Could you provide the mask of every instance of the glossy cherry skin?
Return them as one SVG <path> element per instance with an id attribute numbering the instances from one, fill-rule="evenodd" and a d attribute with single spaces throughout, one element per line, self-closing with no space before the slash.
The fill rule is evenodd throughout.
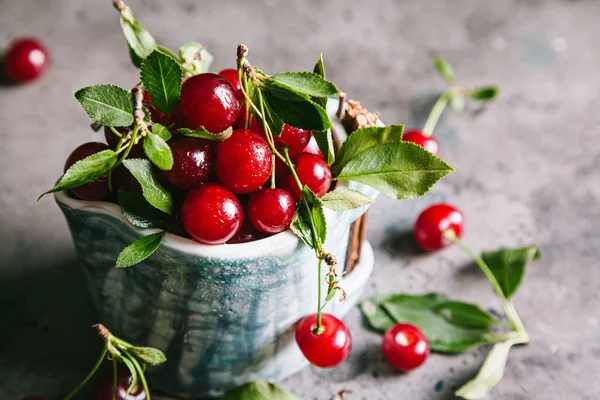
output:
<path id="1" fill-rule="evenodd" d="M 386 331 L 383 337 L 382 344 L 382 350 L 384 355 L 390 364 L 395 368 L 401 371 L 408 372 L 422 365 L 426 360 L 430 352 L 430 346 L 428 341 L 421 331 L 414 325 L 404 323 L 400 323 L 393 326 Z"/>
<path id="2" fill-rule="evenodd" d="M 283 128 L 281 134 L 278 136 L 274 136 L 274 142 L 277 147 L 281 147 L 285 146 L 289 148 L 290 155 L 301 152 L 306 147 L 310 140 L 312 132 L 290 126 L 286 124 Z"/>
<path id="3" fill-rule="evenodd" d="M 49 60 L 48 52 L 40 42 L 32 38 L 21 38 L 13 41 L 4 56 L 4 72 L 9 79 L 15 82 L 27 82 L 35 79 L 41 75 L 47 68 Z"/>
<path id="4" fill-rule="evenodd" d="M 301 319 L 296 328 L 295 337 L 297 343 L 300 349 L 308 361 L 314 365 L 323 368 L 332 368 L 341 364 L 348 356 L 351 350 L 352 344 L 352 339 L 349 331 L 346 326 L 342 321 L 330 314 L 322 313 L 322 324 L 325 330 L 319 336 L 315 332 L 317 325 L 317 314 L 312 314 Z"/>
<path id="5" fill-rule="evenodd" d="M 182 87 L 179 108 L 183 121 L 188 128 L 192 129 L 196 129 L 202 126 L 208 131 L 212 133 L 219 133 L 232 126 L 236 121 L 239 111 L 239 103 L 235 90 L 227 80 L 217 74 L 209 73 L 203 73 L 192 77 L 186 80 Z"/>
<path id="6" fill-rule="evenodd" d="M 332 175 L 329 167 L 323 159 L 315 155 L 303 153 L 295 154 L 292 160 L 295 166 L 295 170 L 302 186 L 307 186 L 319 197 L 323 197 L 328 191 L 331 185 L 332 179 Z M 295 200 L 299 201 L 301 197 L 301 192 L 292 174 L 288 172 L 282 179 L 283 187 L 291 193 Z"/>
<path id="7" fill-rule="evenodd" d="M 242 194 L 253 192 L 263 186 L 270 176 L 272 164 L 272 152 L 266 140 L 262 136 L 251 130 L 238 129 L 233 131 L 232 136 L 219 144 L 216 155 L 216 170 L 219 181 L 226 187 L 235 193 Z"/>
<path id="8" fill-rule="evenodd" d="M 422 212 L 417 219 L 414 226 L 414 236 L 419 246 L 426 251 L 433 251 L 441 249 L 448 246 L 452 243 L 444 237 L 444 232 L 451 231 L 459 239 L 462 235 L 464 218 L 462 212 L 449 204 L 439 203 L 429 207 Z"/>
<path id="9" fill-rule="evenodd" d="M 127 390 L 131 381 L 131 377 L 128 371 L 119 371 L 117 377 L 117 391 L 116 400 L 146 400 L 147 397 L 140 382 L 136 386 L 127 396 Z M 93 391 L 93 400 L 113 400 L 113 384 L 114 384 L 112 371 L 108 374 L 107 374 L 101 378 L 95 383 Z"/>
<path id="10" fill-rule="evenodd" d="M 255 228 L 262 233 L 271 234 L 282 232 L 288 229 L 296 210 L 295 202 L 292 196 L 288 191 L 278 188 L 264 188 L 254 193 L 250 198 L 247 209 L 249 219 Z"/>
<path id="11" fill-rule="evenodd" d="M 103 176 L 94 181 L 74 188 L 70 190 L 72 194 L 81 199 L 86 200 L 101 200 L 107 197 L 109 193 L 108 181 L 106 176 Z M 65 173 L 72 165 L 81 160 L 101 151 L 109 150 L 109 146 L 103 143 L 95 142 L 88 142 L 76 148 L 69 156 L 66 161 L 64 168 Z"/>
<path id="12" fill-rule="evenodd" d="M 258 231 L 252 224 L 248 219 L 245 219 L 239 232 L 227 241 L 227 244 L 234 244 L 245 243 L 254 241 L 262 239 L 269 236 L 265 234 Z"/>
<path id="13" fill-rule="evenodd" d="M 243 93 L 241 89 L 241 85 L 239 81 L 238 71 L 234 69 L 225 69 L 217 73 L 229 82 L 236 91 L 238 101 L 242 101 L 243 97 Z"/>
<path id="14" fill-rule="evenodd" d="M 424 135 L 422 131 L 418 130 L 409 130 L 403 133 L 402 140 L 406 142 L 411 142 L 424 148 L 435 156 L 439 156 L 440 147 L 439 142 L 432 136 L 428 136 Z"/>
<path id="15" fill-rule="evenodd" d="M 242 207 L 235 194 L 218 184 L 214 183 L 207 183 L 199 187 L 192 189 L 185 198 L 181 207 L 181 217 L 185 231 L 196 241 L 207 244 L 223 244 L 236 235 L 240 229 L 244 218 Z"/>
<path id="16" fill-rule="evenodd" d="M 172 169 L 167 171 L 161 171 L 161 174 L 166 181 L 173 186 L 183 190 L 187 190 L 200 185 L 208 181 L 213 168 L 213 158 L 211 146 L 208 140 L 186 137 L 183 138 L 173 139 L 168 142 L 172 152 L 174 161 Z"/>
<path id="17" fill-rule="evenodd" d="M 311 133 L 309 141 L 306 146 L 302 151 L 304 153 L 312 154 L 324 159 L 324 156 L 320 149 L 316 140 L 314 136 L 311 131 Z"/>

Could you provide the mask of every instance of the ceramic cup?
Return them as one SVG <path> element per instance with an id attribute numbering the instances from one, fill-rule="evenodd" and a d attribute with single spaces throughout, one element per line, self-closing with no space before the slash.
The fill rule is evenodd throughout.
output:
<path id="1" fill-rule="evenodd" d="M 254 242 L 213 246 L 201 244 L 189 239 L 167 233 L 156 253 L 138 265 L 125 269 L 115 269 L 115 259 L 125 246 L 154 231 L 133 227 L 122 215 L 118 206 L 110 202 L 77 200 L 62 192 L 54 196 L 68 222 L 80 263 L 87 278 L 99 320 L 118 336 L 135 344 L 159 348 L 166 354 L 168 361 L 148 371 L 155 388 L 167 394 L 186 398 L 213 397 L 247 382 L 260 379 L 276 382 L 293 374 L 308 364 L 293 339 L 295 323 L 304 316 L 317 311 L 317 261 L 312 250 L 299 241 L 290 230 Z M 352 272 L 341 279 L 341 284 L 349 294 L 345 302 L 331 301 L 325 310 L 341 318 L 356 304 L 373 268 L 373 252 L 366 241 L 363 245 L 361 260 Z M 343 212 L 325 209 L 327 224 L 327 239 L 324 248 L 338 257 L 340 275 L 344 266 L 350 226 L 369 206 Z M 379 192 L 369 187 L 352 181 L 338 184 L 361 192 L 375 199 Z M 342 141 L 346 136 L 334 115 L 338 101 L 330 101 L 327 109 Z M 327 269 L 323 269 L 322 283 Z"/>

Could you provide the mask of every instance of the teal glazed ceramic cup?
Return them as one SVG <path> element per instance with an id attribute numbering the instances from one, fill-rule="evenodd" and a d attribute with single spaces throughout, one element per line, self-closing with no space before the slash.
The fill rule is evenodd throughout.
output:
<path id="1" fill-rule="evenodd" d="M 100 321 L 118 336 L 133 343 L 158 348 L 166 354 L 168 362 L 149 370 L 149 376 L 158 391 L 185 398 L 214 397 L 247 382 L 260 379 L 276 382 L 294 374 L 307 364 L 294 339 L 295 324 L 305 315 L 317 312 L 317 261 L 312 250 L 306 246 L 289 230 L 261 240 L 248 243 L 215 246 L 205 245 L 168 233 L 157 252 L 140 264 L 127 269 L 115 269 L 115 259 L 125 246 L 154 231 L 135 228 L 122 216 L 118 205 L 108 202 L 81 201 L 61 191 L 55 198 L 67 220 L 81 265 L 87 278 Z M 361 261 L 350 274 L 341 278 L 341 284 L 348 293 L 346 302 L 331 301 L 325 310 L 341 318 L 356 304 L 373 269 L 373 252 L 366 241 L 362 249 Z M 350 226 L 369 207 L 346 211 L 325 210 L 327 222 L 327 239 L 324 249 L 338 256 L 340 275 L 344 266 Z M 341 141 L 345 139 L 344 131 L 334 115 L 338 101 L 330 101 L 328 111 Z M 344 184 L 375 199 L 379 192 L 369 187 L 353 182 Z"/>

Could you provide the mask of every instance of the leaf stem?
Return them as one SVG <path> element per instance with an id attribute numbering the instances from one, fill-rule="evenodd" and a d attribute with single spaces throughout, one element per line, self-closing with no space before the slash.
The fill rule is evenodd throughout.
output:
<path id="1" fill-rule="evenodd" d="M 99 358 L 92 369 L 84 379 L 62 400 L 68 400 L 72 398 L 91 378 L 95 373 L 108 353 L 108 350 L 106 346 L 105 346 Z"/>
<path id="2" fill-rule="evenodd" d="M 451 97 L 450 91 L 446 91 L 440 95 L 433 107 L 423 127 L 423 135 L 427 137 L 432 136 L 436 126 L 448 103 Z"/>
<path id="3" fill-rule="evenodd" d="M 517 313 L 512 303 L 504 294 L 503 290 L 488 266 L 481 258 L 458 238 L 452 230 L 448 230 L 443 234 L 445 238 L 455 244 L 471 257 L 481 270 L 490 282 L 496 294 L 501 300 L 505 314 L 510 322 L 513 329 L 519 332 L 526 333 L 524 326 Z"/>

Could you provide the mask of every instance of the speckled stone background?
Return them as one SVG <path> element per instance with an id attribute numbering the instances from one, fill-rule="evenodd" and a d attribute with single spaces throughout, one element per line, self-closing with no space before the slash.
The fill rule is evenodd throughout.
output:
<path id="1" fill-rule="evenodd" d="M 250 47 L 250 60 L 268 72 L 310 69 L 320 52 L 324 52 L 328 76 L 352 97 L 381 112 L 385 122 L 421 123 L 424 111 L 445 85 L 431 66 L 430 52 L 439 51 L 451 61 L 461 81 L 468 83 L 499 83 L 502 97 L 484 109 L 472 107 L 462 115 L 447 113 L 437 131 L 445 158 L 457 170 L 424 199 L 400 203 L 381 198 L 371 211 L 368 236 L 376 251 L 376 270 L 366 293 L 441 291 L 495 310 L 500 308 L 487 282 L 456 247 L 433 255 L 419 255 L 406 232 L 418 211 L 431 202 L 446 198 L 463 209 L 467 217 L 466 241 L 476 250 L 539 242 L 545 258 L 531 267 L 515 302 L 534 341 L 530 345 L 512 350 L 504 381 L 493 391 L 493 399 L 600 399 L 600 236 L 597 225 L 600 220 L 600 138 L 600 34 L 598 20 L 600 5 L 597 1 L 496 0 L 332 1 L 181 1 L 131 0 L 130 4 L 160 42 L 172 48 L 192 39 L 207 44 L 216 59 L 214 69 L 234 66 L 235 46 L 242 41 Z M 47 44 L 53 57 L 51 70 L 39 81 L 22 87 L 0 86 L 0 239 L 0 400 L 19 400 L 27 394 L 42 394 L 54 399 L 68 391 L 86 372 L 98 353 L 101 344 L 90 327 L 95 319 L 64 219 L 50 196 L 36 204 L 35 197 L 55 181 L 70 150 L 84 141 L 101 138 L 88 129 L 89 120 L 73 97 L 75 89 L 102 82 L 130 86 L 136 82 L 136 71 L 129 62 L 116 13 L 108 0 L 0 0 L 0 48 L 16 35 L 37 35 Z M 451 399 L 453 390 L 476 372 L 488 349 L 451 357 L 433 354 L 424 367 L 408 375 L 395 373 L 385 362 L 380 351 L 380 336 L 365 329 L 357 309 L 346 319 L 354 337 L 354 348 L 347 363 L 332 372 L 309 368 L 284 382 L 283 386 L 307 399 L 326 399 L 343 388 L 353 389 L 355 399 Z"/>

